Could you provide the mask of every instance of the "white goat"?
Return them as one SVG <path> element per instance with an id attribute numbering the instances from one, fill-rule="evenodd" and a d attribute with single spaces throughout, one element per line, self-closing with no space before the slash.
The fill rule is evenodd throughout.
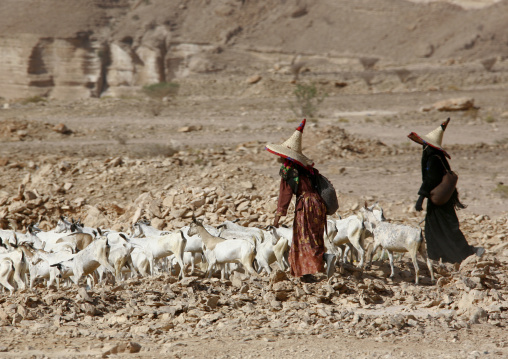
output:
<path id="1" fill-rule="evenodd" d="M 269 274 L 271 270 L 270 264 L 277 262 L 282 271 L 286 269 L 287 260 L 285 259 L 285 255 L 289 247 L 289 240 L 285 237 L 278 234 L 277 228 L 270 226 L 271 231 L 268 231 L 253 227 L 245 227 L 231 221 L 227 221 L 217 227 L 221 230 L 219 236 L 226 239 L 239 239 L 250 240 L 254 236 L 256 243 L 256 261 L 259 267 L 258 272 L 263 269 Z M 292 238 L 292 230 L 286 230 L 288 237 L 290 232 Z"/>
<path id="2" fill-rule="evenodd" d="M 427 256 L 421 228 L 416 228 L 411 226 L 386 222 L 372 221 L 366 221 L 365 225 L 368 230 L 372 232 L 374 239 L 374 245 L 370 255 L 369 263 L 371 264 L 373 255 L 376 250 L 380 246 L 388 252 L 390 262 L 391 272 L 390 277 L 394 277 L 393 252 L 409 252 L 415 269 L 415 284 L 419 284 L 419 268 L 416 257 L 418 251 L 426 262 L 433 282 L 434 280 L 434 275 L 432 266 Z"/>
<path id="3" fill-rule="evenodd" d="M 133 225 L 133 233 L 132 237 L 143 237 L 158 236 L 168 234 L 171 232 L 159 230 L 154 227 L 150 225 L 150 221 L 146 220 L 140 220 Z"/>
<path id="4" fill-rule="evenodd" d="M 142 276 L 146 276 L 150 275 L 152 271 L 150 265 L 150 260 L 148 256 L 143 249 L 136 247 L 135 247 L 131 253 L 131 256 L 130 254 L 132 260 L 133 266 L 137 272 L 139 272 Z"/>
<path id="5" fill-rule="evenodd" d="M 72 281 L 77 284 L 83 275 L 87 275 L 92 273 L 101 265 L 105 266 L 111 273 L 115 273 L 115 269 L 108 263 L 108 254 L 110 247 L 107 238 L 102 237 L 96 240 L 82 251 L 74 255 L 71 259 L 54 264 L 51 266 L 56 266 L 61 272 L 63 278 L 71 277 Z"/>
<path id="6" fill-rule="evenodd" d="M 134 274 L 136 273 L 136 269 L 132 263 L 131 254 L 134 248 L 134 247 L 124 233 L 118 232 L 111 232 L 106 236 L 110 246 L 108 258 L 108 262 L 115 268 L 114 276 L 116 281 L 122 280 L 122 270 L 125 265 L 127 265 L 130 271 Z M 102 264 L 97 270 L 99 276 L 99 280 L 102 280 L 106 269 Z"/>
<path id="7" fill-rule="evenodd" d="M 201 253 L 197 253 L 189 252 L 185 251 L 183 257 L 183 261 L 185 268 L 186 271 L 190 264 L 191 268 L 191 272 L 189 273 L 193 274 L 195 269 L 195 265 L 203 262 L 203 257 L 204 255 L 201 250 Z M 168 257 L 169 271 L 172 272 L 174 266 L 178 263 L 175 255 L 170 255 L 172 256 Z"/>
<path id="8" fill-rule="evenodd" d="M 17 241 L 18 241 L 17 237 L 17 233 L 13 230 L 8 230 L 0 229 L 0 237 L 5 245 L 11 246 L 12 245 L 17 245 Z"/>
<path id="9" fill-rule="evenodd" d="M 16 249 L 9 252 L 0 254 L 0 261 L 7 260 L 11 262 L 14 269 L 14 274 L 13 272 L 12 277 L 17 286 L 18 289 L 23 290 L 27 287 L 23 279 L 28 271 L 28 266 L 26 262 L 26 258 L 24 253 L 20 247 Z"/>
<path id="10" fill-rule="evenodd" d="M 183 260 L 186 267 L 190 264 L 191 266 L 191 273 L 194 273 L 195 268 L 195 264 L 197 264 L 196 259 L 201 260 L 203 253 L 203 244 L 201 238 L 198 234 L 193 235 L 189 235 L 189 226 L 185 226 L 181 228 L 182 232 L 187 241 L 184 249 L 185 255 Z M 220 231 L 214 227 L 204 224 L 205 229 L 210 233 L 217 236 Z M 189 262 L 186 261 L 186 257 L 187 259 Z"/>
<path id="11" fill-rule="evenodd" d="M 10 294 L 11 296 L 15 290 L 14 286 L 10 283 L 11 280 L 15 271 L 14 265 L 12 260 L 9 258 L 2 258 L 4 259 L 0 259 L 0 284 L 8 290 L 9 290 Z"/>
<path id="12" fill-rule="evenodd" d="M 284 256 L 289 247 L 287 238 L 278 236 L 273 226 L 270 232 L 262 231 L 262 241 L 257 240 L 256 246 L 256 256 L 255 258 L 259 266 L 258 270 L 264 269 L 269 275 L 272 271 L 270 265 L 276 261 L 282 271 L 286 270 L 289 266 Z"/>
<path id="13" fill-rule="evenodd" d="M 342 219 L 328 220 L 327 227 L 328 234 L 326 239 L 329 241 L 333 248 L 331 252 L 335 252 L 344 245 L 351 245 L 358 251 L 359 259 L 358 267 L 362 268 L 364 264 L 365 251 L 363 247 L 364 231 L 365 230 L 364 223 L 364 217 L 361 212 L 356 215 L 352 215 Z M 347 254 L 348 250 L 344 251 L 344 256 L 343 260 L 346 261 Z"/>
<path id="14" fill-rule="evenodd" d="M 155 260 L 166 258 L 172 254 L 176 255 L 176 259 L 179 264 L 181 269 L 179 275 L 179 279 L 185 277 L 183 261 L 183 255 L 186 244 L 186 240 L 181 230 L 164 235 L 151 236 L 146 238 L 131 238 L 130 242 L 143 249 L 149 259 L 151 272 L 152 271 L 153 273 Z"/>
<path id="15" fill-rule="evenodd" d="M 63 260 L 67 260 L 72 258 L 73 254 L 68 252 L 56 253 L 50 253 L 40 250 L 36 250 L 29 263 L 30 284 L 29 285 L 30 289 L 32 289 L 35 282 L 40 279 L 47 281 L 47 285 L 48 289 L 56 281 L 58 289 L 60 284 L 59 279 L 60 271 L 55 267 L 50 266 Z"/>
<path id="16" fill-rule="evenodd" d="M 203 251 L 208 264 L 207 272 L 209 277 L 211 277 L 213 268 L 219 264 L 221 268 L 221 278 L 225 279 L 225 270 L 224 265 L 228 263 L 240 263 L 252 275 L 258 275 L 252 266 L 256 255 L 256 247 L 254 238 L 249 241 L 241 239 L 231 239 L 227 240 L 219 237 L 214 236 L 207 232 L 202 223 L 194 219 L 190 226 L 188 234 L 193 235 L 198 234 L 201 238 L 203 242 Z"/>

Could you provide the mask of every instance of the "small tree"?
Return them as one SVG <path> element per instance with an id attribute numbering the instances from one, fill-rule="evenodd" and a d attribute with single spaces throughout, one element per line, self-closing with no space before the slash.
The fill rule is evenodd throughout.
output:
<path id="1" fill-rule="evenodd" d="M 320 105 L 327 96 L 327 93 L 319 92 L 315 85 L 316 84 L 305 85 L 307 84 L 297 84 L 296 88 L 293 92 L 295 96 L 295 102 L 291 104 L 291 108 L 295 115 L 299 117 L 310 118 L 314 117 L 317 111 L 318 106 Z"/>

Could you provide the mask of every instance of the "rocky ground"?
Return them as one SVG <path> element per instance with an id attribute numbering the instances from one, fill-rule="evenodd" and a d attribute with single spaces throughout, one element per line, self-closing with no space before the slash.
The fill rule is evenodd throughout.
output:
<path id="1" fill-rule="evenodd" d="M 452 117 L 442 143 L 452 156 L 451 167 L 459 174 L 458 191 L 467 208 L 458 212 L 461 227 L 470 244 L 487 248 L 483 258 L 471 257 L 458 266 L 434 263 L 437 282 L 433 284 L 420 258 L 421 284 L 415 287 L 412 261 L 406 256 L 397 257 L 395 278 L 389 280 L 389 264 L 379 259 L 362 271 L 350 264 L 341 264 L 330 282 L 303 285 L 283 272 L 252 279 L 237 273 L 228 281 L 202 279 L 202 272 L 180 281 L 168 274 L 98 284 L 94 289 L 78 287 L 26 290 L 0 296 L 0 358 L 69 358 L 125 356 L 142 358 L 161 357 L 244 357 L 447 358 L 508 357 L 507 323 L 508 233 L 508 107 L 506 100 L 508 65 L 505 54 L 505 2 L 479 10 L 467 10 L 440 2 L 423 7 L 401 1 L 397 17 L 391 2 L 363 2 L 352 10 L 338 4 L 329 16 L 330 2 L 306 7 L 296 0 L 290 8 L 272 5 L 278 13 L 265 22 L 255 17 L 273 13 L 270 7 L 260 9 L 257 2 L 207 2 L 221 18 L 197 27 L 195 19 L 203 16 L 201 2 L 122 1 L 104 3 L 112 12 L 98 20 L 96 34 L 127 42 L 129 33 L 135 34 L 133 46 L 150 38 L 154 8 L 164 3 L 168 10 L 153 22 L 166 27 L 174 42 L 193 51 L 191 46 L 205 38 L 210 48 L 202 61 L 170 62 L 187 75 L 176 78 L 178 94 L 165 97 L 149 96 L 138 87 L 118 85 L 127 91 L 121 96 L 68 101 L 33 96 L 0 98 L 0 227 L 21 230 L 34 221 L 46 230 L 54 227 L 60 215 L 82 220 L 86 226 L 127 230 L 139 218 L 146 217 L 158 229 L 173 230 L 189 223 L 193 215 L 212 225 L 234 219 L 247 226 L 264 226 L 273 222 L 280 178 L 275 157 L 263 150 L 266 142 L 281 143 L 291 135 L 302 118 L 294 94 L 297 85 L 314 86 L 319 93 L 327 95 L 307 123 L 303 141 L 304 151 L 337 188 L 341 217 L 354 213 L 365 203 L 379 202 L 389 220 L 419 226 L 426 214 L 413 211 L 420 182 L 420 147 L 406 138 L 411 131 L 426 135 L 448 117 Z M 40 30 L 38 35 L 63 38 L 104 10 L 68 1 L 66 9 L 80 9 L 56 26 L 31 8 L 28 21 L 16 21 L 22 12 L 15 1 L 2 4 L 5 31 L 16 41 L 17 34 Z M 356 36 L 333 41 L 323 34 L 335 33 L 323 24 Z M 453 1 L 473 8 L 496 1 Z M 34 54 L 49 60 L 55 52 L 42 50 L 43 41 Z M 245 30 L 238 32 L 222 18 L 242 22 Z M 307 43 L 293 33 L 302 27 L 308 29 Z M 135 12 L 122 15 L 119 25 L 114 21 L 125 6 Z M 296 73 L 292 63 L 297 54 L 303 64 Z M 44 13 L 61 19 L 50 3 Z M 283 223 L 291 224 L 293 206 Z M 50 75 L 33 70 L 29 77 Z M 72 71 L 55 71 L 71 77 Z M 364 33 L 365 23 L 374 24 Z M 1 76 L 10 79 L 10 69 Z M 72 91 L 63 86 L 59 93 Z M 464 23 L 475 24 L 464 30 Z"/>
<path id="2" fill-rule="evenodd" d="M 446 115 L 453 117 L 444 139 L 454 167 L 460 173 L 459 188 L 468 208 L 459 212 L 462 228 L 471 244 L 487 248 L 484 258 L 471 257 L 460 266 L 435 264 L 437 283 L 432 285 L 424 262 L 420 262 L 422 284 L 415 287 L 412 263 L 407 256 L 398 259 L 396 278 L 388 280 L 389 268 L 387 261 L 374 261 L 372 268 L 361 271 L 350 265 L 341 265 L 332 281 L 304 285 L 283 273 L 253 278 L 235 274 L 228 282 L 194 276 L 179 282 L 167 274 L 117 283 L 107 282 L 87 290 L 77 287 L 54 289 L 38 288 L 1 296 L 1 357 L 96 357 L 119 353 L 135 357 L 154 357 L 162 354 L 175 357 L 199 357 L 210 354 L 215 357 L 289 357 L 318 356 L 422 358 L 435 355 L 453 358 L 506 356 L 508 246 L 504 184 L 506 176 L 506 142 L 501 140 L 506 127 L 502 108 L 483 108 L 473 117 L 468 111 L 450 112 L 408 110 L 406 115 L 385 115 L 396 106 L 371 94 L 368 108 L 377 108 L 370 114 L 358 114 L 362 101 L 351 95 L 346 98 L 338 96 L 323 103 L 320 116 L 310 121 L 304 135 L 304 150 L 333 181 L 339 193 L 340 215 L 352 214 L 365 202 L 379 201 L 390 220 L 417 225 L 425 215 L 412 210 L 419 183 L 420 149 L 404 138 L 410 131 L 431 132 Z M 291 134 L 299 122 L 287 107 L 274 106 L 271 99 L 190 98 L 184 96 L 166 103 L 141 98 L 91 100 L 69 103 L 55 101 L 31 103 L 12 102 L 1 111 L 2 167 L 1 226 L 23 230 L 26 225 L 37 220 L 45 230 L 53 227 L 61 214 L 82 219 L 85 225 L 127 230 L 137 218 L 148 217 L 156 228 L 172 230 L 188 224 L 192 215 L 202 217 L 210 225 L 238 217 L 244 225 L 263 226 L 273 221 L 279 181 L 276 160 L 263 149 L 266 142 L 281 142 Z M 495 122 L 486 122 L 481 111 L 497 113 Z M 332 115 L 342 100 L 340 119 Z M 275 101 L 281 104 L 292 99 L 288 96 Z M 291 211 L 284 222 L 291 224 Z M 152 111 L 157 105 L 160 112 L 155 116 Z"/>

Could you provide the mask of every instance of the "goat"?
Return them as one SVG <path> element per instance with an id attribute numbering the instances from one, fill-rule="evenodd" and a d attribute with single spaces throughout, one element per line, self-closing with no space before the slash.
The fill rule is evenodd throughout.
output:
<path id="1" fill-rule="evenodd" d="M 171 232 L 159 230 L 150 225 L 150 221 L 146 220 L 141 220 L 137 222 L 133 225 L 133 236 L 131 237 L 140 237 L 159 236 L 167 234 Z"/>
<path id="2" fill-rule="evenodd" d="M 141 274 L 143 276 L 148 276 L 152 272 L 150 264 L 150 260 L 149 258 L 143 249 L 136 247 L 135 247 L 131 253 L 131 258 L 133 266 L 137 272 Z"/>
<path id="3" fill-rule="evenodd" d="M 131 238 L 130 242 L 142 248 L 149 260 L 151 270 L 153 273 L 155 260 L 167 257 L 172 254 L 176 255 L 176 259 L 179 264 L 181 269 L 179 275 L 179 279 L 185 277 L 183 261 L 183 255 L 186 244 L 186 239 L 181 230 L 167 234 L 155 236 L 150 236 L 146 238 Z"/>
<path id="4" fill-rule="evenodd" d="M 9 258 L 2 258 L 4 259 L 0 259 L 0 284 L 8 290 L 9 290 L 11 296 L 15 290 L 15 289 L 10 282 L 11 278 L 12 278 L 15 271 L 14 265 L 13 261 Z"/>
<path id="5" fill-rule="evenodd" d="M 252 275 L 258 275 L 252 266 L 256 255 L 256 247 L 254 238 L 249 241 L 238 239 L 229 239 L 229 240 L 211 235 L 204 227 L 202 223 L 193 218 L 193 221 L 190 225 L 188 234 L 193 235 L 198 234 L 203 242 L 203 252 L 208 263 L 207 274 L 211 278 L 213 268 L 218 264 L 221 266 L 221 278 L 225 279 L 225 271 L 224 264 L 229 263 L 241 263 L 246 270 Z"/>
<path id="6" fill-rule="evenodd" d="M 56 240 L 56 244 L 61 243 L 68 243 L 72 244 L 76 251 L 84 250 L 87 246 L 93 242 L 94 238 L 91 234 L 82 232 L 76 232 L 63 236 Z"/>
<path id="7" fill-rule="evenodd" d="M 264 269 L 269 274 L 271 273 L 271 269 L 270 265 L 276 261 L 282 271 L 286 270 L 289 266 L 286 261 L 284 255 L 289 248 L 288 241 L 286 238 L 278 236 L 274 227 L 270 227 L 272 232 L 267 232 L 270 236 L 266 235 L 262 230 L 263 240 L 260 241 L 255 237 L 257 241 L 256 248 L 256 255 L 255 259 L 260 267 L 258 271 Z"/>
<path id="8" fill-rule="evenodd" d="M 328 220 L 327 226 L 328 232 L 327 239 L 333 247 L 332 252 L 341 246 L 350 244 L 359 252 L 359 260 L 358 267 L 362 268 L 364 264 L 365 251 L 363 247 L 364 231 L 365 230 L 364 223 L 364 217 L 361 212 L 356 215 L 352 215 L 342 219 L 332 220 Z M 344 251 L 344 257 L 343 259 L 345 262 L 348 250 Z"/>
<path id="9" fill-rule="evenodd" d="M 29 288 L 32 289 L 35 282 L 39 279 L 48 280 L 47 285 L 48 289 L 56 280 L 57 288 L 59 288 L 59 278 L 60 272 L 56 267 L 52 267 L 51 264 L 57 263 L 60 261 L 72 258 L 72 254 L 67 252 L 61 253 L 51 253 L 45 252 L 41 250 L 36 250 L 34 254 L 29 262 L 29 267 L 30 281 Z"/>
<path id="10" fill-rule="evenodd" d="M 132 263 L 131 254 L 134 248 L 134 247 L 124 233 L 116 232 L 112 232 L 107 235 L 108 242 L 110 246 L 108 258 L 108 262 L 115 268 L 114 276 L 116 281 L 121 280 L 121 276 L 123 268 L 126 264 L 131 272 L 136 273 L 136 269 Z M 106 268 L 101 265 L 97 270 L 99 276 L 99 280 L 102 280 Z"/>
<path id="11" fill-rule="evenodd" d="M 203 262 L 204 261 L 203 256 L 202 249 L 200 253 L 196 253 L 188 251 L 184 252 L 183 258 L 183 262 L 185 267 L 186 270 L 190 264 L 191 267 L 191 272 L 189 273 L 193 274 L 195 270 L 195 265 Z M 175 255 L 168 256 L 169 271 L 172 272 L 174 266 L 178 263 Z"/>
<path id="12" fill-rule="evenodd" d="M 189 226 L 183 226 L 181 230 L 187 242 L 184 250 L 185 254 L 184 259 L 184 265 L 187 267 L 190 262 L 191 267 L 191 273 L 194 273 L 196 261 L 196 258 L 200 258 L 203 254 L 203 244 L 201 238 L 198 234 L 193 235 L 189 235 Z M 215 227 L 204 225 L 206 230 L 213 235 L 218 235 L 219 229 L 218 231 Z M 189 261 L 189 262 L 186 262 L 185 256 Z"/>
<path id="13" fill-rule="evenodd" d="M 18 240 L 17 239 L 17 235 L 15 231 L 13 230 L 8 230 L 0 229 L 0 238 L 2 238 L 3 242 L 4 245 L 9 246 L 12 244 L 16 245 Z"/>
<path id="14" fill-rule="evenodd" d="M 108 263 L 108 254 L 110 247 L 107 238 L 103 237 L 96 240 L 82 251 L 74 255 L 71 259 L 50 265 L 57 267 L 61 272 L 63 278 L 71 277 L 72 281 L 77 284 L 83 275 L 91 274 L 94 271 L 101 265 L 105 266 L 110 272 L 115 273 L 115 269 Z"/>
<path id="15" fill-rule="evenodd" d="M 376 250 L 380 246 L 388 252 L 391 270 L 390 279 L 394 276 L 393 252 L 409 252 L 415 269 L 415 284 L 419 285 L 419 267 L 416 258 L 418 252 L 426 261 L 431 276 L 431 280 L 434 281 L 434 275 L 431 263 L 426 253 L 425 243 L 423 239 L 422 229 L 406 225 L 391 223 L 385 221 L 381 222 L 377 221 L 373 222 L 366 220 L 365 225 L 368 230 L 372 232 L 374 239 L 374 245 L 370 255 L 369 263 L 371 264 L 373 255 Z"/>
<path id="16" fill-rule="evenodd" d="M 9 260 L 12 264 L 14 271 L 12 277 L 18 288 L 22 290 L 26 289 L 26 285 L 22 278 L 25 278 L 25 274 L 27 273 L 28 269 L 25 255 L 24 251 L 16 246 L 15 249 L 9 252 L 0 254 L 0 261 L 5 260 Z"/>

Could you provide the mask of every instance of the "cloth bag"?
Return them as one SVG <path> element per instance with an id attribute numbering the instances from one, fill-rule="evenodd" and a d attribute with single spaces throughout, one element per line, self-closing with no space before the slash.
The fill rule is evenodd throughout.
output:
<path id="1" fill-rule="evenodd" d="M 316 177 L 316 181 L 317 189 L 319 194 L 323 200 L 326 206 L 327 211 L 327 215 L 333 215 L 337 211 L 339 207 L 337 195 L 335 189 L 330 181 L 326 177 L 319 173 L 317 173 L 315 177 Z"/>
<path id="2" fill-rule="evenodd" d="M 431 190 L 430 195 L 430 199 L 432 203 L 439 206 L 443 205 L 449 201 L 455 190 L 458 179 L 458 175 L 454 172 L 450 170 L 447 170 L 443 162 L 443 165 L 446 170 L 446 172 L 443 177 L 441 183 Z"/>

